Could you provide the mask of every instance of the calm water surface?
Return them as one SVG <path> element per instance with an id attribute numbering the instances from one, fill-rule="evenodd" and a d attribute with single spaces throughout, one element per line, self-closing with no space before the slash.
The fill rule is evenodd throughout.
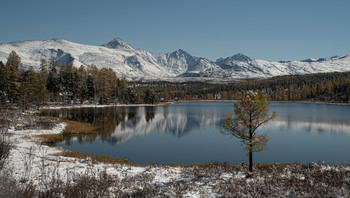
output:
<path id="1" fill-rule="evenodd" d="M 233 102 L 204 103 L 185 103 L 175 104 L 165 107 L 118 107 L 51 110 L 45 113 L 50 115 L 83 122 L 95 123 L 99 128 L 99 135 L 71 138 L 58 145 L 71 150 L 90 153 L 97 155 L 101 154 L 121 158 L 125 157 L 138 164 L 159 163 L 163 164 L 178 163 L 186 164 L 197 163 L 204 163 L 212 161 L 235 163 L 247 162 L 248 158 L 238 139 L 224 135 L 219 132 L 227 114 L 233 114 Z M 348 152 L 350 148 L 350 106 L 315 104 L 271 103 L 270 110 L 278 113 L 277 119 L 259 130 L 259 133 L 266 133 L 269 138 L 267 149 L 260 153 L 254 153 L 254 162 L 297 162 L 306 163 L 323 161 L 330 164 L 350 163 L 350 156 Z"/>

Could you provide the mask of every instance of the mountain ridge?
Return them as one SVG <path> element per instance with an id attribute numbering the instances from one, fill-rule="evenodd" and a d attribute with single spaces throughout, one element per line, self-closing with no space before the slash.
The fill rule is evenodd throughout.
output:
<path id="1" fill-rule="evenodd" d="M 0 61 L 5 63 L 10 52 L 15 51 L 21 57 L 23 65 L 27 67 L 32 66 L 38 68 L 42 58 L 48 59 L 53 56 L 57 57 L 59 64 L 63 64 L 72 63 L 76 66 L 93 64 L 100 68 L 105 67 L 112 68 L 119 75 L 125 75 L 128 79 L 135 80 L 143 79 L 148 80 L 175 80 L 179 79 L 192 80 L 193 78 L 202 79 L 216 79 L 221 80 L 256 78 L 264 78 L 281 75 L 304 74 L 326 72 L 336 72 L 349 71 L 350 61 L 350 55 L 340 56 L 334 56 L 327 58 L 313 58 L 297 61 L 278 61 L 278 62 L 255 59 L 240 53 L 224 58 L 220 58 L 215 61 L 200 57 L 193 56 L 189 53 L 182 49 L 166 53 L 152 53 L 142 49 L 136 49 L 122 39 L 117 37 L 109 42 L 99 46 L 74 43 L 63 39 L 53 39 L 40 41 L 36 40 L 11 42 L 10 43 L 0 44 Z"/>

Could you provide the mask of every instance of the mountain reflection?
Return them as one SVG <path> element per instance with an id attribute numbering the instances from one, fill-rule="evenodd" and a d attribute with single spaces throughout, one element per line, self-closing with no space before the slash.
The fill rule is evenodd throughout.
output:
<path id="1" fill-rule="evenodd" d="M 80 142 L 93 142 L 98 137 L 104 142 L 106 141 L 117 146 L 136 136 L 140 136 L 154 132 L 171 134 L 177 137 L 181 137 L 193 130 L 215 125 L 221 125 L 225 117 L 220 115 L 211 113 L 195 112 L 189 114 L 182 112 L 169 112 L 169 107 L 109 107 L 105 108 L 90 108 L 68 109 L 51 110 L 43 113 L 43 114 L 81 122 L 92 123 L 98 127 L 98 134 L 80 135 L 76 138 Z M 66 137 L 66 144 L 70 143 L 72 137 Z"/>
<path id="2" fill-rule="evenodd" d="M 177 137 L 181 137 L 194 130 L 200 129 L 214 125 L 221 125 L 223 122 L 225 117 L 219 116 L 216 114 L 206 114 L 198 113 L 186 114 L 179 112 L 169 112 L 167 107 L 160 107 L 161 111 L 155 111 L 156 107 L 147 107 L 143 113 L 135 114 L 138 117 L 132 118 L 138 121 L 136 122 L 127 122 L 126 127 L 117 126 L 114 131 L 111 135 L 106 141 L 116 146 L 120 145 L 132 138 L 136 136 L 140 136 L 145 135 L 151 133 L 164 133 L 171 134 Z"/>
<path id="3" fill-rule="evenodd" d="M 76 139 L 80 142 L 93 142 L 98 138 L 105 142 L 118 146 L 124 143 L 134 137 L 141 136 L 152 133 L 161 133 L 170 134 L 180 138 L 193 131 L 215 126 L 217 129 L 216 134 L 220 129 L 227 113 L 232 113 L 232 107 L 225 106 L 219 107 L 211 105 L 210 106 L 190 108 L 186 106 L 182 107 L 171 106 L 169 107 L 117 107 L 95 108 L 66 109 L 52 110 L 43 113 L 43 114 L 83 122 L 92 123 L 98 127 L 98 133 L 91 135 L 79 135 Z M 346 135 L 350 137 L 350 121 L 346 115 L 337 116 L 310 114 L 303 113 L 287 112 L 277 108 L 278 118 L 262 129 L 267 132 L 271 129 L 278 130 L 306 131 L 312 133 L 329 133 L 338 135 Z M 72 141 L 71 137 L 66 137 L 66 145 Z"/>
<path id="4" fill-rule="evenodd" d="M 333 135 L 345 135 L 350 137 L 350 121 L 340 121 L 330 120 L 326 121 L 302 120 L 299 119 L 295 120 L 288 120 L 279 118 L 270 123 L 267 127 L 266 125 L 267 130 L 270 129 L 279 129 L 284 130 L 286 129 L 296 131 L 306 131 L 310 133 L 329 133 Z"/>

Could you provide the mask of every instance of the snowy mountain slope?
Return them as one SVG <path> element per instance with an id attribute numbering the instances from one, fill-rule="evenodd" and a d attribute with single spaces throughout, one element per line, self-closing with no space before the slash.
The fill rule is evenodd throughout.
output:
<path id="1" fill-rule="evenodd" d="M 180 49 L 176 51 L 171 53 L 161 54 L 153 54 L 153 55 L 157 60 L 158 64 L 166 68 L 170 71 L 177 76 L 185 76 L 183 77 L 190 76 L 198 77 L 200 76 L 209 77 L 205 74 L 209 72 L 209 76 L 215 77 L 215 72 L 219 72 L 220 70 L 219 66 L 214 62 L 204 58 L 198 58 L 191 55 L 185 51 L 181 49 Z"/>
<path id="2" fill-rule="evenodd" d="M 29 41 L 15 42 L 4 44 L 0 44 L 0 61 L 6 63 L 8 55 L 11 51 L 15 51 L 21 58 L 23 65 L 27 67 L 32 66 L 38 69 L 42 58 L 48 59 L 53 56 L 57 57 L 59 64 L 72 63 L 76 66 L 93 64 L 100 68 L 105 67 L 112 68 L 119 76 L 124 75 L 129 79 L 140 79 L 157 80 L 171 79 L 173 80 L 186 78 L 191 79 L 199 77 L 204 78 L 231 79 L 254 78 L 263 78 L 281 75 L 317 73 L 319 72 L 350 71 L 350 55 L 341 57 L 337 57 L 314 59 L 310 59 L 299 61 L 283 61 L 277 62 L 253 59 L 241 53 L 224 59 L 221 58 L 216 61 L 212 61 L 205 58 L 194 57 L 185 51 L 180 49 L 171 53 L 151 53 L 141 49 L 136 49 L 121 39 L 117 38 L 101 46 L 96 46 L 80 44 L 75 43 L 61 39 L 54 39 L 42 41 Z"/>
<path id="3" fill-rule="evenodd" d="M 236 77 L 238 76 L 242 78 L 263 78 L 282 75 L 299 74 L 317 73 L 321 72 L 350 71 L 350 55 L 342 57 L 322 58 L 318 59 L 314 59 L 311 61 L 306 60 L 300 61 L 281 61 L 277 62 L 261 60 L 253 59 L 242 54 L 238 54 L 231 57 L 224 59 L 220 59 L 216 62 L 225 72 L 225 77 Z"/>
<path id="4" fill-rule="evenodd" d="M 6 62 L 8 55 L 11 51 L 15 51 L 20 56 L 24 66 L 31 66 L 38 68 L 40 64 L 40 60 L 43 58 L 48 59 L 52 56 L 57 56 L 58 62 L 59 64 L 72 63 L 76 66 L 93 64 L 100 68 L 105 67 L 109 67 L 116 71 L 118 75 L 125 75 L 129 78 L 137 78 L 145 76 L 151 77 L 169 77 L 167 73 L 163 69 L 163 68 L 145 59 L 142 51 L 134 49 L 129 44 L 120 46 L 117 44 L 118 40 L 116 39 L 103 46 L 95 46 L 79 44 L 60 39 L 51 39 L 53 40 L 41 41 L 32 41 L 16 42 L 0 45 L 0 61 Z"/>

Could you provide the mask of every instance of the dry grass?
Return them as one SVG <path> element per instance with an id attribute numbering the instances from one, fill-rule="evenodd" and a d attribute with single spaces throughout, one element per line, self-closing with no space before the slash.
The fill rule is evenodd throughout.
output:
<path id="1" fill-rule="evenodd" d="M 86 134 L 92 134 L 97 133 L 97 127 L 92 124 L 73 121 L 56 117 L 46 116 L 42 116 L 51 120 L 57 120 L 61 122 L 65 122 L 67 125 L 64 130 L 61 134 L 46 134 L 37 136 L 40 138 L 42 144 L 51 145 L 55 145 L 56 143 L 64 141 L 66 137 L 67 138 L 74 136 Z M 116 163 L 130 165 L 134 165 L 136 164 L 131 162 L 127 159 L 114 158 L 106 155 L 98 155 L 96 156 L 91 154 L 85 153 L 76 152 L 68 150 L 65 150 L 57 155 L 68 157 L 72 157 L 82 159 L 90 158 L 94 161 L 104 163 L 110 163 L 114 164 Z"/>
<path id="2" fill-rule="evenodd" d="M 119 158 L 115 158 L 105 155 L 95 155 L 86 153 L 82 153 L 68 150 L 65 150 L 58 154 L 56 154 L 60 156 L 71 157 L 81 159 L 85 159 L 89 158 L 94 161 L 97 162 L 106 163 L 117 164 L 115 163 L 129 165 L 135 166 L 135 163 L 131 162 L 127 159 L 125 158 L 121 159 Z"/>
<path id="3" fill-rule="evenodd" d="M 66 137 L 70 137 L 74 135 L 91 134 L 97 133 L 97 127 L 92 124 L 88 123 L 85 123 L 74 121 L 69 120 L 56 117 L 46 116 L 42 116 L 50 120 L 64 122 L 67 124 L 65 128 L 61 134 L 46 134 L 37 136 L 40 138 L 42 144 L 51 145 L 53 145 L 59 142 L 62 142 L 65 138 Z"/>
<path id="4" fill-rule="evenodd" d="M 6 131 L 2 129 L 0 129 L 0 168 L 1 170 L 3 166 L 7 157 L 10 155 L 10 151 L 12 147 L 12 143 L 9 140 L 7 134 L 6 136 Z"/>
<path id="5" fill-rule="evenodd" d="M 75 134 L 73 133 L 80 134 L 89 134 L 97 132 L 97 127 L 96 127 L 89 123 L 84 123 L 73 121 L 68 120 L 64 120 L 62 121 L 67 123 L 67 125 L 64 130 L 63 133 L 68 133 Z"/>
<path id="6" fill-rule="evenodd" d="M 162 103 L 164 104 L 160 106 L 169 106 L 171 104 L 167 102 L 166 103 Z"/>
<path id="7" fill-rule="evenodd" d="M 89 134 L 96 133 L 97 131 L 97 127 L 92 124 L 88 123 L 85 123 L 69 120 L 56 117 L 46 116 L 42 116 L 51 120 L 58 120 L 61 122 L 65 122 L 67 125 L 64 130 L 63 133 L 78 134 Z"/>
<path id="8" fill-rule="evenodd" d="M 64 138 L 63 134 L 42 134 L 44 135 L 39 135 L 37 136 L 39 139 L 41 143 L 42 144 L 43 144 L 47 145 L 52 146 L 59 142 L 61 142 L 65 139 Z"/>

